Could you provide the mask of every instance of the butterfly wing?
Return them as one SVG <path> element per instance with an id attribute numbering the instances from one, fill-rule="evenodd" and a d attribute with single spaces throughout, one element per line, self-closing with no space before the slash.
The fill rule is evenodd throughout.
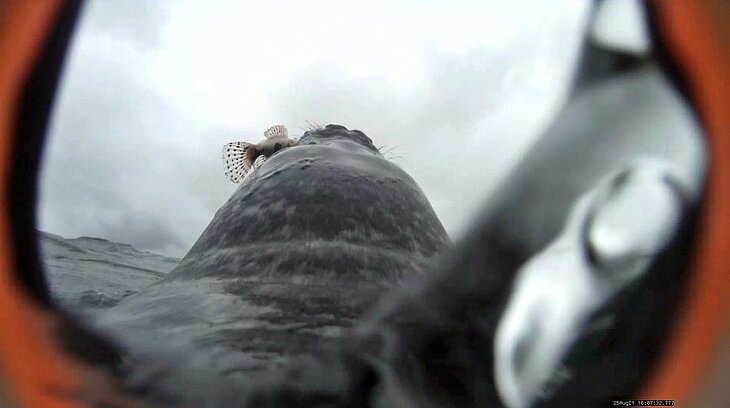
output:
<path id="1" fill-rule="evenodd" d="M 246 150 L 253 145 L 245 142 L 230 142 L 223 146 L 222 157 L 224 162 L 226 178 L 233 183 L 240 183 L 244 178 L 251 168 L 251 166 L 246 157 Z"/>
<path id="2" fill-rule="evenodd" d="M 283 125 L 276 125 L 264 131 L 264 135 L 267 139 L 272 138 L 277 138 L 281 137 L 286 138 L 288 137 L 288 133 L 287 128 Z"/>

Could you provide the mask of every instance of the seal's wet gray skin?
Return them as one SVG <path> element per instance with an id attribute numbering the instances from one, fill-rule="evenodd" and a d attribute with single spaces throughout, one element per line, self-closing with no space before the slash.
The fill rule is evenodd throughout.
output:
<path id="1" fill-rule="evenodd" d="M 255 170 L 221 208 L 183 260 L 164 280 L 123 300 L 120 304 L 100 315 L 98 325 L 118 337 L 134 361 L 155 361 L 177 373 L 160 375 L 156 368 L 137 364 L 132 381 L 184 397 L 189 403 L 211 402 L 203 394 L 224 398 L 219 391 L 205 391 L 206 384 L 220 388 L 229 381 L 238 385 L 265 378 L 271 370 L 294 358 L 316 354 L 327 348 L 386 291 L 412 275 L 417 275 L 448 244 L 448 236 L 419 187 L 403 170 L 383 158 L 364 133 L 331 124 L 324 129 L 304 133 L 297 146 L 278 151 L 260 168 Z"/>

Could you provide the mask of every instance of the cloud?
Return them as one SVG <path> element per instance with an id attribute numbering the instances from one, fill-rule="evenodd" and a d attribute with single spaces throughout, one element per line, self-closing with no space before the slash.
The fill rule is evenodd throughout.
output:
<path id="1" fill-rule="evenodd" d="M 162 33 L 162 29 L 165 25 L 169 12 L 165 2 L 141 0 L 107 1 L 87 1 L 82 13 L 90 17 L 83 20 L 87 30 L 98 35 L 109 35 L 110 37 L 121 38 L 133 44 L 141 49 L 147 49 L 159 46 Z"/>
<path id="2" fill-rule="evenodd" d="M 92 24 L 83 27 L 68 64 L 45 151 L 42 173 L 39 215 L 41 229 L 69 237 L 84 235 L 100 237 L 130 244 L 144 250 L 156 250 L 171 255 L 180 256 L 190 247 L 226 195 L 226 185 L 212 164 L 217 165 L 225 131 L 181 112 L 145 82 L 145 78 L 138 75 L 134 62 L 143 60 L 145 53 L 136 44 L 138 38 L 128 39 L 123 31 L 108 37 L 105 30 L 99 36 Z M 200 149 L 203 140 L 209 139 L 212 132 L 218 132 L 219 140 Z"/>
<path id="3" fill-rule="evenodd" d="M 566 8 L 559 13 L 538 13 L 541 7 L 551 11 L 556 6 L 535 2 L 536 12 L 522 15 L 524 28 L 517 28 L 507 17 L 521 15 L 516 5 L 469 3 L 469 13 L 433 3 L 419 9 L 418 19 L 402 21 L 408 5 L 375 4 L 356 13 L 335 2 L 325 2 L 312 9 L 292 3 L 259 4 L 252 11 L 235 2 L 219 2 L 212 8 L 197 2 L 168 3 L 138 1 L 90 3 L 86 11 L 66 69 L 44 157 L 39 214 L 41 229 L 67 237 L 84 235 L 105 238 L 176 256 L 183 256 L 235 188 L 224 180 L 219 148 L 228 141 L 256 139 L 267 126 L 285 122 L 293 133 L 308 122 L 337 123 L 366 132 L 378 144 L 394 148 L 395 161 L 420 184 L 450 234 L 458 236 L 483 199 L 521 155 L 556 108 L 565 89 L 585 13 Z"/>
<path id="4" fill-rule="evenodd" d="M 356 78 L 339 66 L 336 61 L 314 64 L 302 69 L 281 87 L 274 109 L 283 114 L 290 124 L 311 121 L 321 123 L 339 123 L 365 131 L 377 144 L 394 148 L 395 162 L 405 169 L 421 186 L 450 234 L 455 237 L 462 233 L 484 199 L 531 144 L 556 107 L 565 89 L 565 84 L 535 81 L 535 72 L 542 68 L 539 51 L 526 44 L 515 43 L 522 52 L 478 48 L 459 53 L 448 54 L 431 52 L 427 55 L 424 79 L 411 87 L 404 88 L 381 77 Z M 563 68 L 562 76 L 568 77 L 569 69 Z"/>

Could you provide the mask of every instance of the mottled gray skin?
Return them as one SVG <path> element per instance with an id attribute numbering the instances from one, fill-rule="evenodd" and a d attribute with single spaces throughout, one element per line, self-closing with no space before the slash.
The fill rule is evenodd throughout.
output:
<path id="1" fill-rule="evenodd" d="M 401 168 L 384 159 L 364 133 L 331 124 L 324 129 L 304 133 L 297 146 L 277 151 L 265 164 L 248 177 L 219 211 L 177 268 L 158 283 L 127 298 L 100 316 L 97 324 L 119 340 L 132 362 L 128 382 L 131 387 L 138 385 L 189 404 L 218 404 L 225 407 L 223 387 L 228 391 L 263 380 L 284 363 L 330 350 L 339 337 L 385 293 L 408 277 L 419 274 L 448 243 L 448 236 L 420 188 Z"/>

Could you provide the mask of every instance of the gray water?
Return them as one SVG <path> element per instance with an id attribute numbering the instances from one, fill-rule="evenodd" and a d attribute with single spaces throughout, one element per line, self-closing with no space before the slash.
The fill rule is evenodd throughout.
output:
<path id="1" fill-rule="evenodd" d="M 51 295 L 60 305 L 71 310 L 81 312 L 91 312 L 113 306 L 126 297 L 158 281 L 179 263 L 180 259 L 167 257 L 149 252 L 141 251 L 127 244 L 112 242 L 101 238 L 83 237 L 71 239 L 39 231 L 41 254 Z"/>

